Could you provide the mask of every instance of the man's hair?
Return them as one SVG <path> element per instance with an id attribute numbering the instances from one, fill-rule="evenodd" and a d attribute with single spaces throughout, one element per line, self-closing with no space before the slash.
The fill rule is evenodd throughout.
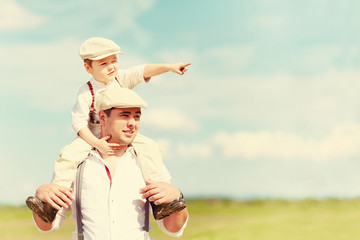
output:
<path id="1" fill-rule="evenodd" d="M 111 113 L 114 108 L 109 108 L 111 109 L 104 110 L 104 114 L 105 113 L 107 117 L 110 117 Z"/>
<path id="2" fill-rule="evenodd" d="M 84 63 L 87 63 L 91 68 L 92 66 L 92 62 L 93 60 L 88 59 L 84 59 Z"/>

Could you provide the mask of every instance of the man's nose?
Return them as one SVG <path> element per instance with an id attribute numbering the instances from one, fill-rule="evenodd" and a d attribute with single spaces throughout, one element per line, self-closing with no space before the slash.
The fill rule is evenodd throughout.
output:
<path id="1" fill-rule="evenodd" d="M 128 121 L 128 125 L 130 126 L 134 126 L 135 124 L 135 119 L 134 118 L 130 118 Z"/>

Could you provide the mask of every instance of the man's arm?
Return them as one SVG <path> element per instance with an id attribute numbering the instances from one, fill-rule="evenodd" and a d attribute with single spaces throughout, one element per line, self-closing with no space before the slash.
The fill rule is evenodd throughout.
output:
<path id="1" fill-rule="evenodd" d="M 40 230 L 45 231 L 49 231 L 53 228 L 54 224 L 55 221 L 54 220 L 51 224 L 49 223 L 44 222 L 38 215 L 33 212 L 33 218 L 35 222 L 35 223 Z"/>
<path id="2" fill-rule="evenodd" d="M 188 70 L 188 66 L 192 64 L 190 63 L 185 63 L 187 64 L 181 63 L 176 63 L 174 64 L 146 64 L 144 68 L 144 77 L 145 79 L 171 71 L 180 75 L 182 75 Z"/>
<path id="3" fill-rule="evenodd" d="M 175 200 L 179 200 L 181 195 L 181 191 L 173 185 L 166 182 L 154 181 L 146 181 L 147 186 L 141 189 L 140 193 L 143 193 L 143 199 L 148 198 L 149 201 L 153 201 L 157 205 L 165 203 L 169 203 Z M 188 212 L 186 207 L 184 209 L 165 218 L 164 217 L 163 223 L 166 230 L 172 233 L 176 233 L 176 232 L 180 231 L 186 222 L 188 217 Z"/>
<path id="4" fill-rule="evenodd" d="M 40 217 L 33 212 L 33 219 L 39 231 L 45 233 L 51 233 L 58 230 L 61 225 L 66 217 L 66 214 L 71 210 L 70 206 L 69 208 L 63 208 L 59 211 L 57 213 L 54 220 L 50 223 L 47 223 L 43 221 Z"/>
<path id="5" fill-rule="evenodd" d="M 187 208 L 184 208 L 184 209 L 176 213 L 172 214 L 167 217 L 166 216 L 163 220 L 164 227 L 170 232 L 175 233 L 180 231 L 183 227 L 188 217 L 188 213 Z"/>
<path id="6" fill-rule="evenodd" d="M 42 220 L 37 214 L 33 212 L 33 218 L 37 226 L 41 231 L 50 232 L 57 230 L 62 222 L 63 218 L 65 218 L 65 213 L 71 208 L 69 207 L 72 203 L 73 196 L 71 188 L 67 188 L 60 185 L 54 184 L 43 184 L 36 190 L 35 197 L 39 198 L 41 201 L 46 202 L 56 209 L 61 211 L 60 216 L 59 214 L 59 219 L 55 218 L 55 220 L 51 223 L 47 223 Z M 60 208 L 63 207 L 63 209 Z"/>

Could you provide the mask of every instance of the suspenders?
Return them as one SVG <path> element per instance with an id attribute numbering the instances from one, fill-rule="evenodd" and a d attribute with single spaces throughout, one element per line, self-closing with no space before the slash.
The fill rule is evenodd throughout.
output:
<path id="1" fill-rule="evenodd" d="M 91 124 L 92 123 L 97 124 L 101 123 L 99 121 L 95 120 L 95 110 L 94 103 L 95 97 L 93 87 L 90 81 L 88 81 L 87 84 L 91 93 L 92 97 L 92 101 L 89 111 L 90 109 L 89 115 Z M 118 83 L 120 87 L 122 87 L 118 79 L 116 77 L 115 79 Z"/>
<path id="2" fill-rule="evenodd" d="M 76 197 L 75 195 L 76 201 L 76 210 L 77 226 L 77 230 L 78 240 L 84 240 L 83 229 L 82 219 L 81 206 L 81 199 L 82 181 L 83 173 L 86 160 L 79 164 L 76 176 Z M 148 199 L 145 204 L 145 222 L 144 231 L 149 232 L 149 209 L 150 205 Z"/>
<path id="3" fill-rule="evenodd" d="M 82 217 L 81 208 L 81 196 L 82 182 L 83 172 L 86 160 L 85 160 L 79 164 L 76 176 L 76 197 L 75 195 L 76 201 L 76 206 L 77 226 L 77 230 L 78 240 L 84 240 L 83 231 Z"/>
<path id="4" fill-rule="evenodd" d="M 93 123 L 97 124 L 101 123 L 99 121 L 95 121 L 95 115 L 94 100 L 95 98 L 92 84 L 88 80 L 87 84 L 90 90 L 92 97 L 92 103 L 90 107 L 89 118 L 90 116 L 90 122 Z"/>

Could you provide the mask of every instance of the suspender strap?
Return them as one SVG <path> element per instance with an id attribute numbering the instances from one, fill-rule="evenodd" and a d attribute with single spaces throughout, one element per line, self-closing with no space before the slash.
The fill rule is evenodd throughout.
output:
<path id="1" fill-rule="evenodd" d="M 146 200 L 145 207 L 145 223 L 144 230 L 147 232 L 149 232 L 149 210 L 150 204 L 148 200 Z"/>
<path id="2" fill-rule="evenodd" d="M 122 86 L 116 76 L 115 79 L 119 85 L 121 88 Z"/>
<path id="3" fill-rule="evenodd" d="M 91 123 L 95 123 L 98 124 L 99 122 L 100 121 L 95 121 L 95 116 L 94 99 L 95 99 L 93 87 L 90 81 L 88 81 L 87 84 L 91 93 L 92 97 L 92 102 L 90 107 L 89 118 L 90 116 L 90 121 Z"/>
<path id="4" fill-rule="evenodd" d="M 95 120 L 95 112 L 94 101 L 95 97 L 93 87 L 90 81 L 88 81 L 87 84 L 91 93 L 92 97 L 92 102 L 90 108 L 89 116 L 90 118 L 90 122 L 92 123 L 99 124 L 100 122 Z M 115 79 L 121 88 L 121 85 L 118 79 L 116 77 Z"/>
<path id="5" fill-rule="evenodd" d="M 78 240 L 84 240 L 83 231 L 82 217 L 81 208 L 81 196 L 82 182 L 83 172 L 86 160 L 79 164 L 76 176 L 76 197 L 75 195 L 76 201 L 76 210 L 77 222 L 77 226 Z"/>

